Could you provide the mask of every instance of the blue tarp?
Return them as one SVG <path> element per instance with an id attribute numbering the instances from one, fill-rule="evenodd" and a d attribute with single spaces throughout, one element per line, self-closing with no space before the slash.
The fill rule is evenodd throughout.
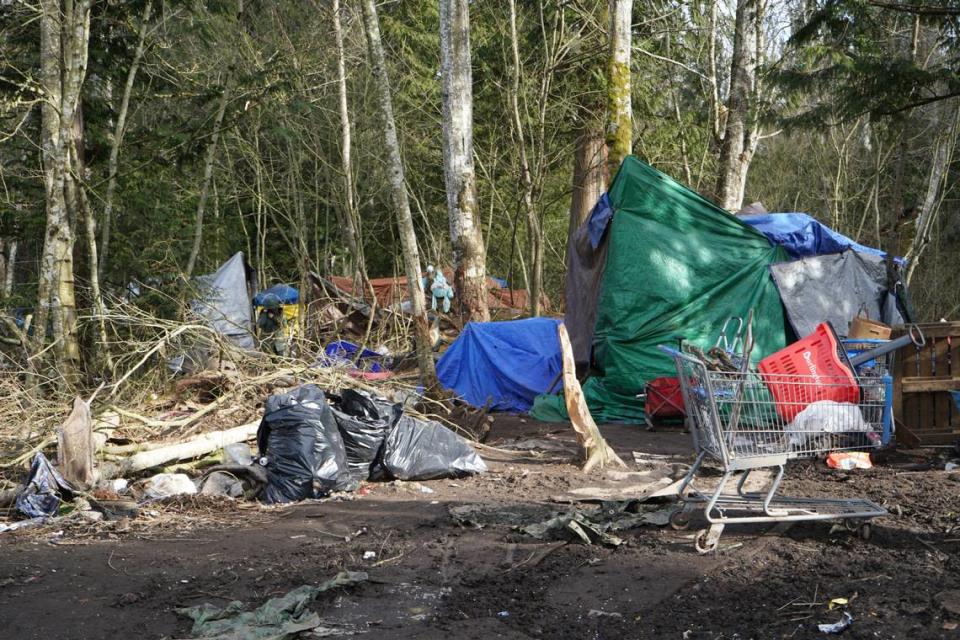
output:
<path id="1" fill-rule="evenodd" d="M 357 355 L 358 346 L 345 340 L 340 340 L 329 344 L 324 348 L 325 359 L 321 357 L 321 364 L 334 366 L 347 364 L 353 365 L 355 361 L 363 368 L 371 372 L 378 373 L 386 370 L 381 363 L 383 357 L 380 353 L 364 348 L 357 360 Z"/>
<path id="2" fill-rule="evenodd" d="M 557 332 L 559 320 L 546 318 L 532 318 L 507 322 L 469 323 L 459 337 L 447 350 L 438 362 L 437 373 L 441 384 L 473 406 L 484 407 L 490 399 L 491 410 L 525 412 L 531 408 L 535 397 L 549 391 L 548 387 L 557 377 L 561 369 L 562 361 Z"/>
<path id="3" fill-rule="evenodd" d="M 253 299 L 254 306 L 262 306 L 268 296 L 275 296 L 281 305 L 297 304 L 299 300 L 299 293 L 297 289 L 285 284 L 278 284 L 256 294 Z"/>
<path id="4" fill-rule="evenodd" d="M 750 214 L 737 217 L 766 236 L 772 243 L 783 247 L 792 258 L 809 257 L 842 252 L 850 248 L 861 253 L 877 255 L 883 257 L 887 254 L 883 251 L 860 244 L 826 226 L 810 216 L 802 213 L 776 213 L 772 214 Z M 902 262 L 898 257 L 897 262 Z"/>
<path id="5" fill-rule="evenodd" d="M 605 191 L 598 200 L 591 212 L 588 222 L 588 226 L 589 236 L 593 249 L 597 249 L 601 242 L 604 233 L 610 220 L 613 218 L 613 209 L 608 195 Z"/>

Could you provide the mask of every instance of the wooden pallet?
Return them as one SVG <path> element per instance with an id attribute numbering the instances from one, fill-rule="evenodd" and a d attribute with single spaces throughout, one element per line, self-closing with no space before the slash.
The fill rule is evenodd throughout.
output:
<path id="1" fill-rule="evenodd" d="M 960 439 L 960 411 L 954 402 L 950 391 L 960 391 L 960 322 L 920 324 L 920 328 L 926 337 L 926 345 L 922 347 L 909 346 L 897 352 L 894 358 L 894 391 L 893 404 L 894 416 L 897 422 L 897 440 L 908 446 L 939 445 L 949 445 Z M 899 337 L 905 332 L 899 327 L 894 331 L 893 338 Z"/>

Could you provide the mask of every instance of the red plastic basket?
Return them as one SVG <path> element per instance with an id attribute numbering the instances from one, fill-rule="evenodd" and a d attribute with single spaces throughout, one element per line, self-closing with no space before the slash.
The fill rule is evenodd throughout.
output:
<path id="1" fill-rule="evenodd" d="M 833 327 L 827 321 L 817 326 L 812 334 L 760 361 L 758 368 L 775 401 L 777 411 L 784 420 L 791 420 L 811 403 L 823 400 L 831 400 L 836 402 L 855 403 L 859 402 L 859 386 Z"/>

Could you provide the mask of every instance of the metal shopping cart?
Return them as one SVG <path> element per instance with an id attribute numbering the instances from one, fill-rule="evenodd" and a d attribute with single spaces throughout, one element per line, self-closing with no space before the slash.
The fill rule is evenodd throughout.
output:
<path id="1" fill-rule="evenodd" d="M 885 510 L 867 499 L 836 499 L 777 496 L 787 460 L 812 457 L 836 451 L 869 450 L 879 446 L 885 403 L 885 390 L 882 379 L 832 376 L 816 372 L 810 375 L 711 370 L 697 357 L 661 346 L 675 360 L 697 457 L 680 488 L 683 504 L 671 514 L 670 524 L 679 530 L 689 527 L 694 511 L 701 509 L 710 527 L 697 533 L 694 544 L 701 554 L 716 549 L 725 524 L 825 520 L 839 520 L 866 540 L 870 534 L 868 519 L 887 514 Z M 719 463 L 723 472 L 717 486 L 708 493 L 696 489 L 693 480 L 708 457 Z M 775 475 L 766 491 L 748 492 L 746 483 L 753 469 L 774 468 Z M 737 472 L 736 494 L 724 491 Z"/>

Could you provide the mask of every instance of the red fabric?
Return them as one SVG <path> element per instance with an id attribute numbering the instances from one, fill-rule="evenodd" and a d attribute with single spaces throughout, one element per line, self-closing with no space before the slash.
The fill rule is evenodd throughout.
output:
<path id="1" fill-rule="evenodd" d="M 675 377 L 659 377 L 647 383 L 646 390 L 645 412 L 652 417 L 683 417 L 685 413 L 681 385 L 679 379 Z"/>

